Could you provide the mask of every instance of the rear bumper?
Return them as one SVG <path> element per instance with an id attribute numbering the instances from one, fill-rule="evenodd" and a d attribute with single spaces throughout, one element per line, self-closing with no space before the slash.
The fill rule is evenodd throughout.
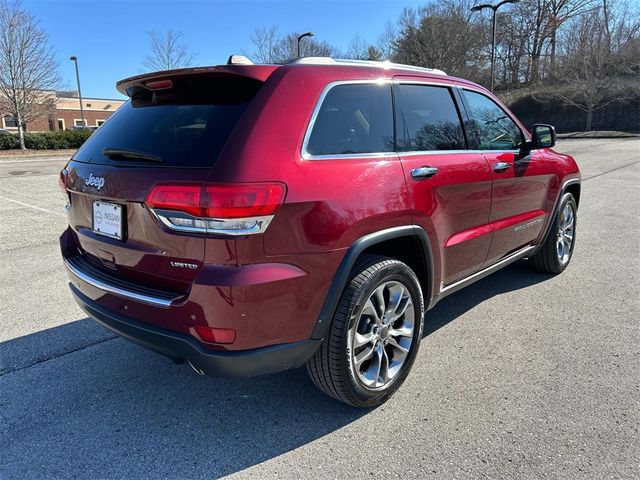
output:
<path id="1" fill-rule="evenodd" d="M 206 349 L 195 339 L 187 335 L 141 323 L 111 311 L 101 306 L 80 292 L 74 285 L 69 285 L 77 303 L 86 313 L 100 324 L 118 335 L 139 345 L 174 359 L 187 361 L 211 376 L 238 376 L 245 377 L 277 372 L 301 366 L 313 355 L 320 344 L 321 340 L 309 340 L 241 351 L 217 351 Z"/>

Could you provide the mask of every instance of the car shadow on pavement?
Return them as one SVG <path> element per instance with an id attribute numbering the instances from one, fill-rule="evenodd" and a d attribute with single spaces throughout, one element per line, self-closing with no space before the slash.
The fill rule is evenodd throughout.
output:
<path id="1" fill-rule="evenodd" d="M 497 295 L 525 288 L 550 279 L 552 275 L 534 271 L 528 264 L 526 260 L 521 260 L 510 265 L 456 292 L 443 299 L 431 310 L 426 313 L 423 338 L 428 336 L 457 318 L 477 305 Z"/>
<path id="2" fill-rule="evenodd" d="M 336 402 L 316 391 L 303 368 L 263 377 L 230 379 L 199 376 L 186 365 L 174 365 L 170 360 L 118 338 L 100 338 L 87 348 L 73 348 L 61 355 L 33 353 L 31 348 L 43 348 L 48 339 L 73 341 L 93 328 L 95 321 L 84 319 L 0 344 L 0 359 L 5 358 L 5 371 L 0 376 L 0 478 L 215 478 L 240 471 L 322 438 L 368 413 Z M 31 362 L 14 363 L 20 353 L 34 357 Z"/>
<path id="3" fill-rule="evenodd" d="M 355 421 L 368 412 L 350 408 L 317 392 L 302 369 L 249 379 L 224 379 L 198 376 L 186 365 L 176 365 L 164 358 L 104 332 L 91 319 L 84 319 L 0 344 L 0 360 L 4 359 L 5 370 L 0 377 L 0 478 L 215 478 L 243 470 L 324 437 Z M 426 336 L 481 302 L 498 294 L 532 285 L 550 277 L 532 272 L 520 262 L 446 299 L 428 314 Z M 83 338 L 90 338 L 90 345 L 83 347 L 76 342 Z M 51 350 L 51 342 L 63 345 Z"/>

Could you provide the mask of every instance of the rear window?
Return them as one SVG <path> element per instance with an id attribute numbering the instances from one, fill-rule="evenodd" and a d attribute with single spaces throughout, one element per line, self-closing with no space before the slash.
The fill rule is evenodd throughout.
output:
<path id="1" fill-rule="evenodd" d="M 237 123 L 262 84 L 261 82 L 240 77 L 199 78 L 174 80 L 172 89 L 153 92 L 140 88 L 131 92 L 132 99 L 111 116 L 87 141 L 74 156 L 74 160 L 96 164 L 199 167 L 212 166 Z M 136 152 L 147 156 L 147 160 L 134 158 Z M 125 154 L 105 156 L 105 152 L 125 152 Z"/>
<path id="2" fill-rule="evenodd" d="M 307 153 L 313 155 L 358 154 L 392 152 L 394 148 L 393 141 L 393 121 L 391 88 L 390 84 L 347 84 L 335 86 L 327 93 L 321 105 L 306 148 Z"/>

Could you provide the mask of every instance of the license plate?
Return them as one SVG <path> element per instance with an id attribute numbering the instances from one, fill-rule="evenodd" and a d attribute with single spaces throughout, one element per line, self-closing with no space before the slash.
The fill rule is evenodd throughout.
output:
<path id="1" fill-rule="evenodd" d="M 122 239 L 123 224 L 122 213 L 122 206 L 117 204 L 98 201 L 93 201 L 93 223 L 92 228 L 95 233 L 120 240 Z"/>

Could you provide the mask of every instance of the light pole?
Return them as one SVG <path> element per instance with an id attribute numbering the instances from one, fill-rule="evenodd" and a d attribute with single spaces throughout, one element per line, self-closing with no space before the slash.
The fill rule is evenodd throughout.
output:
<path id="1" fill-rule="evenodd" d="M 300 53 L 300 44 L 302 39 L 306 37 L 310 37 L 314 36 L 314 33 L 310 32 L 306 32 L 297 37 L 297 58 L 300 58 L 301 54 Z"/>
<path id="2" fill-rule="evenodd" d="M 79 94 L 80 107 L 81 119 L 83 127 L 86 127 L 86 123 L 84 117 L 82 97 L 80 83 L 79 71 L 78 66 L 77 58 L 76 56 L 72 56 L 71 55 L 70 60 L 74 62 L 75 66 L 76 76 L 77 80 L 78 96 Z"/>
<path id="3" fill-rule="evenodd" d="M 510 3 L 517 3 L 521 0 L 504 0 L 494 5 L 488 4 L 483 4 L 472 7 L 470 11 L 480 11 L 486 8 L 492 9 L 492 42 L 491 65 L 491 84 L 490 89 L 493 93 L 494 88 L 495 78 L 495 57 L 496 35 L 496 12 L 502 5 Z"/>

